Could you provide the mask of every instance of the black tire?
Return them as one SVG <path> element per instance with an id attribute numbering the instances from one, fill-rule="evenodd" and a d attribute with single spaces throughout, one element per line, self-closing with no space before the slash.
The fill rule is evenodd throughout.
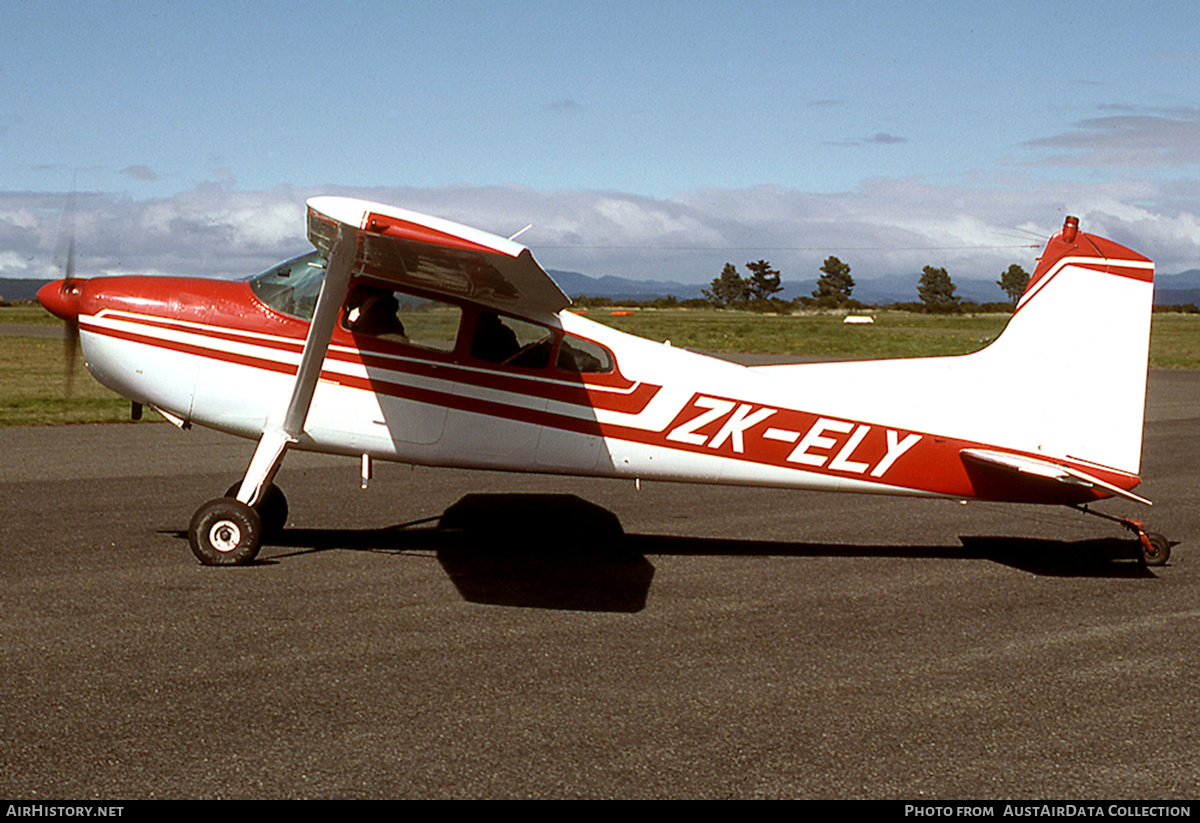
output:
<path id="1" fill-rule="evenodd" d="M 280 488 L 271 482 L 267 487 L 258 504 L 253 507 L 259 514 L 262 524 L 263 534 L 267 536 L 279 534 L 286 525 L 289 512 L 289 506 L 285 495 Z M 231 486 L 225 493 L 225 498 L 235 498 L 241 486 L 239 482 Z"/>
<path id="2" fill-rule="evenodd" d="M 243 565 L 252 562 L 257 555 L 261 544 L 262 523 L 257 511 L 235 499 L 221 498 L 208 502 L 199 508 L 191 520 L 188 532 L 189 543 L 195 556 L 203 565 Z"/>
<path id="3" fill-rule="evenodd" d="M 1141 545 L 1142 559 L 1146 566 L 1160 566 L 1166 564 L 1170 556 L 1171 550 L 1171 543 L 1164 535 L 1153 532 L 1149 532 L 1145 534 L 1152 549 L 1148 550 L 1143 542 L 1139 541 Z"/>

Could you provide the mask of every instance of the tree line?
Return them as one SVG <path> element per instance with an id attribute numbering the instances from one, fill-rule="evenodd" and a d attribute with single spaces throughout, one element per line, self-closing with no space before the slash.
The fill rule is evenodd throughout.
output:
<path id="1" fill-rule="evenodd" d="M 713 279 L 708 289 L 703 290 L 704 299 L 709 305 L 719 308 L 743 308 L 781 312 L 795 307 L 859 310 L 864 305 L 853 298 L 854 282 L 850 265 L 830 255 L 819 269 L 821 274 L 811 297 L 801 297 L 793 301 L 784 301 L 774 296 L 782 289 L 779 272 L 768 261 L 760 259 L 746 264 L 750 276 L 744 278 L 733 264 L 726 263 L 720 275 Z M 957 294 L 953 281 L 945 268 L 925 266 L 918 285 L 919 303 L 899 304 L 899 308 L 912 308 L 931 313 L 952 313 L 965 310 L 969 306 L 977 310 L 1013 309 L 1028 285 L 1030 275 L 1020 265 L 1012 264 L 995 283 L 1008 295 L 1009 304 L 965 304 Z"/>

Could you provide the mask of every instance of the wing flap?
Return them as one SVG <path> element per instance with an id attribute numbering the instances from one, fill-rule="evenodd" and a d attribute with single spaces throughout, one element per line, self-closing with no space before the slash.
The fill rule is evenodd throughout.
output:
<path id="1" fill-rule="evenodd" d="M 346 226 L 358 233 L 358 247 L 353 272 L 387 282 L 463 299 L 515 314 L 533 317 L 552 315 L 571 304 L 568 297 L 534 259 L 528 249 L 512 241 L 473 228 L 410 211 L 351 198 L 325 196 L 308 199 L 308 237 L 315 247 L 330 254 L 339 226 Z"/>

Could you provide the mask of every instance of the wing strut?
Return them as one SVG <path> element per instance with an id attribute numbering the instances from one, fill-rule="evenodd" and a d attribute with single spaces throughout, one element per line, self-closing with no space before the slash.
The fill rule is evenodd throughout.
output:
<path id="1" fill-rule="evenodd" d="M 338 314 L 346 296 L 357 251 L 357 231 L 343 224 L 339 226 L 306 340 L 291 397 L 280 422 L 276 415 L 269 418 L 238 492 L 236 500 L 251 506 L 258 503 L 264 489 L 273 479 L 289 446 L 297 441 L 306 420 Z"/>

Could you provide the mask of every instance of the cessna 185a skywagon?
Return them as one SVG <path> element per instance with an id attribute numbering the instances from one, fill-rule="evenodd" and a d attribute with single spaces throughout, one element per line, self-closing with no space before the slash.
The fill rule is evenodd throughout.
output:
<path id="1" fill-rule="evenodd" d="M 361 456 L 366 479 L 372 458 L 435 466 L 1069 505 L 1087 511 L 1086 503 L 1115 495 L 1148 504 L 1138 494 L 1153 282 L 1153 262 L 1109 240 L 1080 232 L 1073 216 L 1049 242 L 1007 328 L 989 347 L 965 356 L 747 367 L 624 334 L 569 312 L 571 302 L 522 245 L 479 230 L 395 207 L 325 195 L 307 201 L 308 237 L 316 249 L 239 283 L 157 276 L 73 277 L 49 284 L 38 293 L 42 305 L 77 329 L 87 367 L 101 383 L 183 427 L 199 424 L 258 441 L 242 482 L 198 509 L 188 529 L 193 553 L 204 564 L 246 564 L 256 557 L 263 539 L 286 522 L 287 506 L 273 479 L 289 448 Z M 1116 519 L 1139 536 L 1145 563 L 1165 563 L 1171 544 L 1133 518 Z"/>

